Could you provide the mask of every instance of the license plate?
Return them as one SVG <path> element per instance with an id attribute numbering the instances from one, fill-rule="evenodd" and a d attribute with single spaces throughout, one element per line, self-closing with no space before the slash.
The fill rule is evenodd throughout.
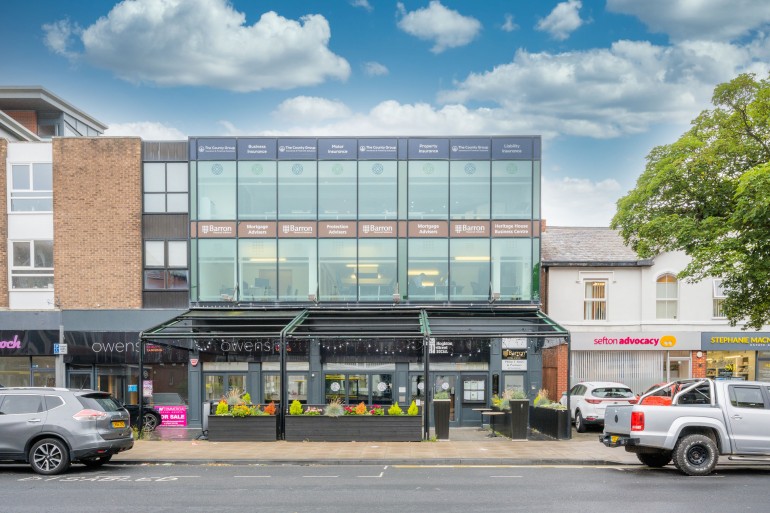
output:
<path id="1" fill-rule="evenodd" d="M 112 421 L 112 424 L 113 428 L 125 428 L 126 426 L 126 425 L 125 421 Z"/>
<path id="2" fill-rule="evenodd" d="M 611 443 L 617 443 L 620 437 L 616 435 L 614 435 L 610 437 Z"/>

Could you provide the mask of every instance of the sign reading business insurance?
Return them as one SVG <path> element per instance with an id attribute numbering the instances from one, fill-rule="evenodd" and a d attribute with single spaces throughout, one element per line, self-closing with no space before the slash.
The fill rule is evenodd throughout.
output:
<path id="1" fill-rule="evenodd" d="M 571 332 L 571 350 L 664 350 L 679 350 L 696 351 L 701 349 L 699 333 L 692 332 Z"/>

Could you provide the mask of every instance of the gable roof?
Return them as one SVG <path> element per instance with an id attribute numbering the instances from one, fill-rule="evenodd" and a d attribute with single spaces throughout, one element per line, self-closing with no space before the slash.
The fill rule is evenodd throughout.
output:
<path id="1" fill-rule="evenodd" d="M 602 227 L 558 227 L 548 226 L 545 232 L 541 236 L 541 245 L 542 263 L 543 267 L 564 266 L 648 266 L 652 265 L 652 259 L 641 259 L 630 247 L 626 246 L 618 231 Z"/>

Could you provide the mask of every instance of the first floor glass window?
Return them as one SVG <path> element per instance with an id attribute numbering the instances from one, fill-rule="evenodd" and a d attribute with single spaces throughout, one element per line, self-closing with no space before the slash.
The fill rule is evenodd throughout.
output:
<path id="1" fill-rule="evenodd" d="M 12 241 L 11 246 L 11 289 L 52 289 L 54 284 L 53 253 L 53 240 L 33 240 L 31 241 Z"/>
<path id="2" fill-rule="evenodd" d="M 607 282 L 603 280 L 601 281 L 585 281 L 584 320 L 607 320 Z"/>

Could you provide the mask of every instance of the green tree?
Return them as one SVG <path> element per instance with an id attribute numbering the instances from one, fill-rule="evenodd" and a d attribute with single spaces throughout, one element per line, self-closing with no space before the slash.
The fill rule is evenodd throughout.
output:
<path id="1" fill-rule="evenodd" d="M 770 79 L 757 80 L 755 74 L 742 74 L 731 81 L 717 86 L 712 97 L 713 109 L 702 112 L 691 124 L 691 128 L 672 144 L 656 147 L 649 153 L 645 170 L 638 180 L 635 188 L 617 202 L 618 208 L 610 226 L 619 230 L 625 241 L 644 259 L 662 252 L 683 251 L 691 258 L 690 263 L 679 274 L 679 278 L 693 282 L 709 277 L 721 278 L 726 294 L 723 309 L 731 325 L 744 321 L 749 328 L 759 329 L 770 321 Z"/>

